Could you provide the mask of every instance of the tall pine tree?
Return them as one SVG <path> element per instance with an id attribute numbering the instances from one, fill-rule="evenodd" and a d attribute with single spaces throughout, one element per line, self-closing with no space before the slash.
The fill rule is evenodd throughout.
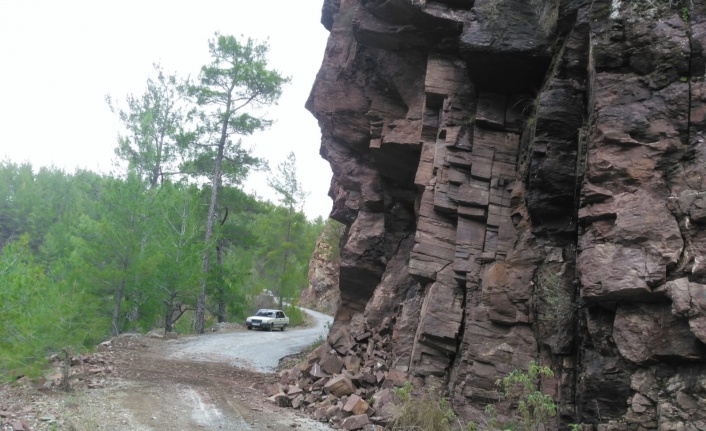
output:
<path id="1" fill-rule="evenodd" d="M 242 42 L 234 37 L 216 34 L 216 38 L 208 42 L 212 60 L 210 64 L 202 67 L 197 83 L 188 89 L 200 108 L 201 139 L 192 146 L 192 157 L 187 166 L 194 175 L 206 175 L 210 180 L 211 192 L 205 226 L 204 247 L 201 260 L 203 276 L 196 308 L 194 329 L 198 333 L 204 333 L 206 305 L 206 287 L 210 258 L 218 241 L 214 241 L 214 226 L 218 204 L 218 192 L 225 179 L 231 184 L 238 184 L 247 174 L 249 169 L 259 165 L 261 161 L 253 157 L 248 150 L 243 148 L 239 139 L 234 140 L 232 136 L 243 136 L 268 127 L 272 121 L 256 115 L 254 109 L 276 103 L 282 92 L 282 86 L 290 80 L 274 70 L 268 69 L 267 60 L 268 45 L 248 39 Z"/>

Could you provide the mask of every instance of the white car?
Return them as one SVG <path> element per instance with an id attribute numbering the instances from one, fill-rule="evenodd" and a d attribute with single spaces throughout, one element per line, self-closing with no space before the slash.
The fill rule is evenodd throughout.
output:
<path id="1" fill-rule="evenodd" d="M 275 329 L 279 329 L 283 332 L 289 324 L 289 319 L 282 310 L 265 309 L 261 309 L 253 316 L 251 316 L 246 319 L 246 325 L 248 330 L 255 328 L 265 329 L 271 331 Z"/>

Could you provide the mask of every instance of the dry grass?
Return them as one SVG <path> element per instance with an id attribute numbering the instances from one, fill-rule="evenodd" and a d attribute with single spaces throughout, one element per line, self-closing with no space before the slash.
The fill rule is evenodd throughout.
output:
<path id="1" fill-rule="evenodd" d="M 574 320 L 575 307 L 572 296 L 563 281 L 560 275 L 545 269 L 538 273 L 536 284 L 537 288 L 536 292 L 544 306 L 539 311 L 539 319 L 546 325 L 550 327 L 563 327 L 570 324 Z"/>
<path id="2" fill-rule="evenodd" d="M 460 421 L 449 405 L 447 400 L 437 394 L 433 390 L 424 392 L 421 397 L 412 397 L 412 385 L 408 381 L 404 386 L 393 390 L 400 400 L 401 405 L 399 410 L 389 427 L 393 431 L 457 431 L 466 430 L 466 427 L 462 426 Z"/>

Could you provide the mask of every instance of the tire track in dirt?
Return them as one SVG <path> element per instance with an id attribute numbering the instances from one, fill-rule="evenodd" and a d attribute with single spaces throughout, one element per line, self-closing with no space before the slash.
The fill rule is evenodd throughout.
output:
<path id="1" fill-rule="evenodd" d="M 120 378 L 130 382 L 129 396 L 114 400 L 132 415 L 135 422 L 153 431 L 164 431 L 178 429 L 201 429 L 232 431 L 282 431 L 296 428 L 315 431 L 331 430 L 326 424 L 317 422 L 292 410 L 278 407 L 266 400 L 262 387 L 276 382 L 277 376 L 271 373 L 280 358 L 299 351 L 320 337 L 325 336 L 331 317 L 306 310 L 315 317 L 315 325 L 310 328 L 280 332 L 245 331 L 222 334 L 211 334 L 174 340 L 150 340 L 148 348 L 139 347 L 119 356 L 116 364 Z"/>

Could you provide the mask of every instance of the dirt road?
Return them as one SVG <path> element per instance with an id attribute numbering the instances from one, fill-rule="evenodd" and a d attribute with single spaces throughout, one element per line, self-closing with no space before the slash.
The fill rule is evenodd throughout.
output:
<path id="1" fill-rule="evenodd" d="M 0 430 L 12 429 L 14 423 L 23 423 L 32 431 L 55 430 L 86 431 L 91 430 L 136 431 L 209 430 L 240 431 L 290 431 L 294 429 L 318 431 L 331 430 L 326 424 L 317 422 L 291 409 L 279 408 L 267 400 L 262 388 L 277 381 L 277 376 L 272 372 L 280 355 L 284 356 L 309 344 L 324 333 L 328 316 L 320 315 L 314 328 L 281 332 L 244 331 L 222 334 L 211 334 L 174 340 L 157 339 L 144 336 L 118 337 L 100 354 L 110 358 L 111 371 L 97 389 L 78 389 L 68 394 L 60 391 L 37 390 L 27 387 L 0 387 Z"/>
<path id="2" fill-rule="evenodd" d="M 170 346 L 166 353 L 167 358 L 225 363 L 242 368 L 260 372 L 273 372 L 277 366 L 279 359 L 286 356 L 300 351 L 320 337 L 325 337 L 328 329 L 333 320 L 330 316 L 312 310 L 304 309 L 314 320 L 313 326 L 305 329 L 267 332 L 259 330 L 209 335 L 205 336 L 185 338 Z"/>

